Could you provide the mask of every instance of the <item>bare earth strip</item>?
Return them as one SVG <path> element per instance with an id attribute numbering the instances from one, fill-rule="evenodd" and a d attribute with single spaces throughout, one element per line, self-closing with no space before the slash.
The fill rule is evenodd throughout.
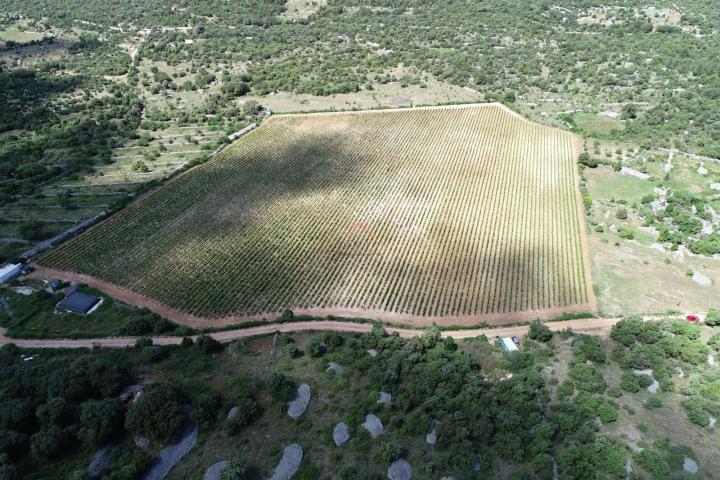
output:
<path id="1" fill-rule="evenodd" d="M 322 317 L 330 316 L 373 319 L 391 323 L 412 325 L 418 327 L 426 327 L 434 324 L 449 326 L 476 325 L 484 322 L 494 326 L 536 320 L 550 320 L 566 313 L 582 313 L 594 311 L 594 304 L 585 304 L 549 309 L 498 314 L 492 314 L 450 317 L 451 316 L 424 316 L 358 309 L 309 308 L 292 310 L 295 314 Z M 266 315 L 244 316 L 230 316 L 219 318 L 199 317 L 168 306 L 122 287 L 88 275 L 50 269 L 35 264 L 36 270 L 27 277 L 31 278 L 46 279 L 57 279 L 87 285 L 127 304 L 147 309 L 175 323 L 196 328 L 215 328 L 257 320 L 272 321 L 274 316 Z"/>
<path id="2" fill-rule="evenodd" d="M 369 333 L 373 326 L 366 323 L 355 323 L 329 320 L 321 321 L 293 322 L 263 325 L 241 329 L 212 333 L 212 337 L 221 342 L 227 342 L 256 336 L 272 334 L 276 332 L 287 333 L 306 331 L 321 331 L 330 330 L 351 333 Z M 0 346 L 11 343 L 23 348 L 92 348 L 100 346 L 114 348 L 132 347 L 138 339 L 133 337 L 112 337 L 92 339 L 15 339 L 6 337 L 4 331 L 0 328 Z M 622 318 L 591 318 L 550 322 L 545 323 L 552 331 L 560 331 L 570 327 L 576 333 L 607 335 L 614 324 Z M 491 339 L 503 336 L 521 336 L 527 333 L 529 325 L 481 329 L 472 329 L 441 332 L 443 337 L 451 337 L 457 340 L 484 335 Z M 422 334 L 424 330 L 387 327 L 386 332 L 390 334 L 397 333 L 404 338 L 411 338 Z M 183 340 L 179 337 L 160 337 L 152 337 L 155 345 L 177 345 Z"/>

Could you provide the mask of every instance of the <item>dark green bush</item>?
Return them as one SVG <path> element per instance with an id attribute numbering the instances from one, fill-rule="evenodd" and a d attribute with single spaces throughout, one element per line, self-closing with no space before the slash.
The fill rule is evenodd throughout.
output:
<path id="1" fill-rule="evenodd" d="M 90 400 L 82 404 L 80 411 L 80 428 L 78 436 L 86 445 L 97 447 L 102 446 L 118 433 L 122 431 L 124 420 L 125 410 L 120 400 L 116 398 L 109 398 L 102 400 Z"/>
<path id="2" fill-rule="evenodd" d="M 636 393 L 640 391 L 641 387 L 637 377 L 633 372 L 623 371 L 621 375 L 621 380 L 620 387 L 625 391 L 633 393 Z"/>
<path id="3" fill-rule="evenodd" d="M 686 411 L 688 417 L 691 422 L 702 427 L 707 427 L 710 422 L 710 414 L 705 410 L 706 404 L 705 398 L 695 396 L 688 398 L 682 401 L 682 405 Z"/>
<path id="4" fill-rule="evenodd" d="M 543 323 L 539 320 L 534 320 L 530 325 L 528 333 L 528 338 L 538 341 L 543 342 L 549 342 L 552 338 L 552 333 L 548 327 Z"/>
<path id="5" fill-rule="evenodd" d="M 325 351 L 325 348 L 322 343 L 319 337 L 316 336 L 311 338 L 307 344 L 306 349 L 307 353 L 313 358 L 317 358 L 323 355 Z"/>
<path id="6" fill-rule="evenodd" d="M 230 459 L 221 474 L 220 479 L 223 480 L 248 480 L 252 479 L 250 470 L 242 459 L 236 456 Z"/>
<path id="7" fill-rule="evenodd" d="M 202 352 L 206 354 L 216 353 L 223 350 L 223 345 L 211 336 L 207 335 L 199 335 L 195 343 L 195 347 Z"/>
<path id="8" fill-rule="evenodd" d="M 163 383 L 156 383 L 148 386 L 143 393 L 127 412 L 125 426 L 132 433 L 144 436 L 151 440 L 164 444 L 170 443 L 178 439 L 182 433 L 185 420 L 177 394 L 171 386 Z"/>
<path id="9" fill-rule="evenodd" d="M 297 389 L 297 385 L 281 373 L 276 372 L 271 375 L 266 387 L 268 393 L 276 402 L 286 402 L 291 400 L 295 397 Z"/>
<path id="10" fill-rule="evenodd" d="M 705 324 L 709 326 L 720 326 L 720 310 L 714 308 L 710 308 L 707 313 L 705 320 Z"/>
<path id="11" fill-rule="evenodd" d="M 207 393 L 202 393 L 195 398 L 192 405 L 192 417 L 202 431 L 207 430 L 214 426 L 218 418 L 223 402 L 222 396 L 216 392 L 205 392 Z"/>
<path id="12" fill-rule="evenodd" d="M 595 366 L 582 363 L 574 363 L 570 368 L 567 375 L 574 381 L 577 389 L 584 392 L 590 392 L 601 393 L 605 391 L 606 385 L 601 372 Z"/>
<path id="13" fill-rule="evenodd" d="M 587 335 L 583 335 L 575 338 L 572 343 L 572 348 L 575 361 L 584 362 L 590 360 L 595 363 L 604 363 L 606 360 L 606 355 L 598 337 Z"/>

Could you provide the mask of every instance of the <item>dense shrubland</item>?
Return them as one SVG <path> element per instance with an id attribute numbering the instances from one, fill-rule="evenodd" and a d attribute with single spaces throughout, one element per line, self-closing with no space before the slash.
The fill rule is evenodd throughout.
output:
<path id="1" fill-rule="evenodd" d="M 693 428 L 706 427 L 720 412 L 720 378 L 715 368 L 705 368 L 706 354 L 720 349 L 717 334 L 706 343 L 701 327 L 677 320 L 648 323 L 631 317 L 616 324 L 609 339 L 563 332 L 557 336 L 535 323 L 522 351 L 507 355 L 481 337 L 459 345 L 433 328 L 414 340 L 385 335 L 379 327 L 365 335 L 318 334 L 299 344 L 291 335 L 276 336 L 277 357 L 259 356 L 241 342 L 225 348 L 208 337 L 184 341 L 181 346 L 160 347 L 142 339 L 135 348 L 123 351 L 71 352 L 44 352 L 30 361 L 23 361 L 17 348 L 3 347 L 0 374 L 0 450 L 4 479 L 41 469 L 44 462 L 69 474 L 89 459 L 93 451 L 111 442 L 119 443 L 108 478 L 132 478 L 148 466 L 157 447 L 177 440 L 187 419 L 184 405 L 189 405 L 201 436 L 200 451 L 227 436 L 243 445 L 245 435 L 257 436 L 256 428 L 283 431 L 294 422 L 285 415 L 286 402 L 293 398 L 299 383 L 312 383 L 314 408 L 308 420 L 298 420 L 306 456 L 298 478 L 322 478 L 323 469 L 316 462 L 328 448 L 331 460 L 325 472 L 352 478 L 373 478 L 399 457 L 410 459 L 418 479 L 451 474 L 460 479 L 493 474 L 508 467 L 517 478 L 552 478 L 554 463 L 561 478 L 624 478 L 627 460 L 651 478 L 669 478 L 691 451 L 660 437 L 638 454 L 629 450 L 625 441 L 607 429 L 625 415 L 635 415 L 625 400 L 644 397 L 642 409 L 668 409 L 666 401 L 676 395 Z M 266 458 L 244 450 L 227 457 L 242 475 L 262 475 Z M 131 406 L 122 404 L 116 395 L 126 384 L 146 380 L 145 393 Z M 347 422 L 352 439 L 339 449 L 326 443 L 335 421 Z M 379 416 L 385 427 L 385 435 L 373 441 L 360 425 L 368 412 Z M 152 447 L 149 454 L 127 442 L 136 434 L 150 440 Z M 568 351 L 567 376 L 555 376 L 561 351 Z M 435 425 L 438 441 L 433 447 L 418 442 Z M 380 390 L 392 394 L 391 407 L 377 403 Z M 342 375 L 326 371 L 329 361 L 345 367 Z M 643 393 L 657 379 L 658 394 Z M 619 380 L 609 380 L 608 372 L 619 368 Z M 188 468 L 208 468 L 193 461 Z M 651 375 L 632 371 L 650 369 Z M 225 419 L 232 406 L 235 416 Z"/>

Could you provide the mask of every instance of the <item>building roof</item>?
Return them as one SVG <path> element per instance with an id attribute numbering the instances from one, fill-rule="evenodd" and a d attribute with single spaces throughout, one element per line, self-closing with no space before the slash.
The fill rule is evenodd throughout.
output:
<path id="1" fill-rule="evenodd" d="M 21 274 L 21 265 L 19 264 L 13 265 L 15 264 L 8 264 L 0 267 L 0 283 L 2 283 L 13 279 Z"/>
<path id="2" fill-rule="evenodd" d="M 95 296 L 80 292 L 74 292 L 56 305 L 58 306 L 56 307 L 69 311 L 82 314 L 87 314 L 100 303 L 101 299 Z"/>
<path id="3" fill-rule="evenodd" d="M 501 344 L 504 350 L 508 352 L 515 351 L 519 351 L 519 349 L 512 339 L 509 337 L 502 337 L 501 340 Z"/>

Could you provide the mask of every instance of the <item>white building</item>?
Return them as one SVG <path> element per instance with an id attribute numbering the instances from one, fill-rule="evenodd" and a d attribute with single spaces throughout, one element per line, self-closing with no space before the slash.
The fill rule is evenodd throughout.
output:
<path id="1" fill-rule="evenodd" d="M 518 347 L 512 339 L 513 338 L 507 337 L 502 337 L 500 338 L 501 346 L 504 351 L 508 352 L 519 351 Z"/>
<path id="2" fill-rule="evenodd" d="M 0 284 L 8 282 L 18 277 L 21 273 L 21 264 L 9 264 L 0 268 Z"/>

